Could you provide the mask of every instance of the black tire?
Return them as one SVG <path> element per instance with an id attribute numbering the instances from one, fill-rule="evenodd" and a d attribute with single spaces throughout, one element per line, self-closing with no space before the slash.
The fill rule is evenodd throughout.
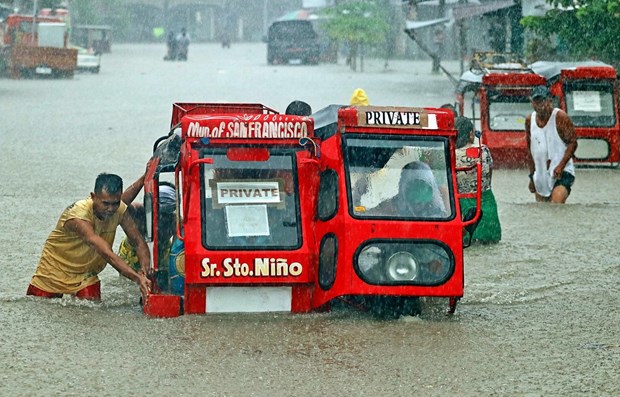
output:
<path id="1" fill-rule="evenodd" d="M 366 299 L 366 304 L 368 309 L 373 315 L 375 317 L 381 320 L 395 320 L 403 316 L 416 316 L 421 314 L 421 305 L 418 297 L 380 296 L 373 296 Z"/>
<path id="2" fill-rule="evenodd" d="M 19 68 L 19 78 L 26 79 L 34 79 L 36 75 L 35 70 L 36 69 L 30 68 Z"/>
<path id="3" fill-rule="evenodd" d="M 73 79 L 74 75 L 74 71 L 72 70 L 59 70 L 61 71 L 57 71 L 53 76 L 60 79 Z"/>
<path id="4" fill-rule="evenodd" d="M 422 307 L 421 303 L 420 298 L 416 297 L 409 297 L 405 298 L 400 298 L 403 300 L 402 309 L 401 315 L 406 316 L 419 316 L 422 312 Z"/>
<path id="5" fill-rule="evenodd" d="M 374 296 L 367 299 L 368 309 L 371 314 L 376 318 L 380 320 L 394 320 L 399 318 L 401 314 L 398 305 L 398 298 L 389 296 Z"/>

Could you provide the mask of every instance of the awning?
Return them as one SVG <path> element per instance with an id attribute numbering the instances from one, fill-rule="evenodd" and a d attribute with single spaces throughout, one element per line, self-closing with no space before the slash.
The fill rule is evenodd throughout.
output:
<path id="1" fill-rule="evenodd" d="M 531 64 L 530 67 L 534 72 L 543 76 L 547 79 L 553 79 L 561 74 L 562 70 L 566 70 L 575 69 L 579 67 L 611 67 L 611 65 L 598 61 L 567 62 L 558 62 L 542 61 L 538 61 Z"/>
<path id="2" fill-rule="evenodd" d="M 421 21 L 416 21 L 406 20 L 406 30 L 413 30 L 443 24 L 448 24 L 452 22 L 467 19 L 485 14 L 491 12 L 515 6 L 514 0 L 495 0 L 497 1 L 488 2 L 481 4 L 458 4 L 450 5 L 448 15 L 451 15 L 451 17 Z M 425 4 L 435 5 L 433 2 L 430 1 L 418 4 Z"/>
<path id="3" fill-rule="evenodd" d="M 76 29 L 93 30 L 112 30 L 112 27 L 109 25 L 76 25 L 72 28 Z"/>
<path id="4" fill-rule="evenodd" d="M 313 10 L 307 9 L 300 9 L 295 11 L 290 12 L 276 19 L 276 21 L 302 20 L 313 20 L 320 19 L 319 15 L 313 12 Z"/>
<path id="5" fill-rule="evenodd" d="M 492 12 L 511 7 L 516 5 L 513 0 L 499 0 L 476 5 L 457 5 L 452 8 L 452 13 L 454 20 L 458 21 L 474 17 L 483 15 L 487 13 Z"/>
<path id="6" fill-rule="evenodd" d="M 437 19 L 422 21 L 415 21 L 407 20 L 406 23 L 406 30 L 413 30 L 422 28 L 426 27 L 435 26 L 441 24 L 445 24 L 449 22 L 450 22 L 450 18 L 439 18 L 441 19 Z"/>

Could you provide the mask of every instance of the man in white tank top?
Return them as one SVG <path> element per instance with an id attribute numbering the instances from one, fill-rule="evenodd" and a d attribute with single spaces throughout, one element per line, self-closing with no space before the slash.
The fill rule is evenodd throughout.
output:
<path id="1" fill-rule="evenodd" d="M 525 128 L 529 157 L 528 161 L 530 174 L 529 191 L 535 194 L 537 201 L 541 201 L 557 203 L 565 203 L 570 193 L 575 177 L 575 169 L 572 158 L 577 147 L 577 140 L 574 126 L 569 116 L 563 111 L 552 106 L 551 94 L 548 88 L 544 86 L 537 86 L 532 90 L 531 101 L 534 112 L 526 117 Z"/>

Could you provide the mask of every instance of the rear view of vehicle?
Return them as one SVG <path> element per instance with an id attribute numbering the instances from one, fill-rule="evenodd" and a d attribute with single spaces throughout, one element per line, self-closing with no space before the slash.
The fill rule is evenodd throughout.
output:
<path id="1" fill-rule="evenodd" d="M 77 49 L 77 66 L 76 70 L 82 72 L 90 72 L 95 74 L 100 72 L 101 60 L 101 53 L 95 53 L 94 50 L 72 45 L 69 47 Z"/>
<path id="2" fill-rule="evenodd" d="M 319 60 L 320 48 L 318 36 L 309 20 L 287 20 L 285 21 L 276 21 L 268 28 L 267 43 L 267 64 L 318 64 Z"/>
<path id="3" fill-rule="evenodd" d="M 571 118 L 575 127 L 578 143 L 574 161 L 578 165 L 618 165 L 620 161 L 620 123 L 618 111 L 618 86 L 616 80 L 616 70 L 611 66 L 598 61 L 576 62 L 553 62 L 539 61 L 527 66 L 516 63 L 497 63 L 478 64 L 462 75 L 457 88 L 456 97 L 461 114 L 475 121 L 482 132 L 482 141 L 492 151 L 495 167 L 526 167 L 528 155 L 524 129 L 525 118 L 533 112 L 530 102 L 531 90 L 536 86 L 545 85 L 549 87 L 552 94 L 553 105 L 565 111 Z"/>
<path id="4" fill-rule="evenodd" d="M 532 111 L 530 100 L 531 91 L 534 87 L 547 84 L 545 78 L 533 71 L 528 67 L 518 63 L 512 62 L 497 64 L 493 63 L 485 64 L 467 71 L 461 76 L 457 89 L 456 98 L 460 108 L 460 113 L 475 122 L 477 127 L 482 133 L 482 142 L 489 147 L 493 155 L 494 166 L 505 168 L 526 167 L 528 155 L 525 137 L 525 119 Z"/>
<path id="5" fill-rule="evenodd" d="M 77 49 L 68 48 L 68 40 L 67 25 L 62 18 L 12 14 L 7 17 L 3 24 L 3 36 L 4 40 L 0 49 L 0 68 L 12 78 L 33 77 L 37 76 L 50 77 L 72 78 L 77 64 Z"/>
<path id="6" fill-rule="evenodd" d="M 620 159 L 620 123 L 618 111 L 618 101 L 619 95 L 615 68 L 601 62 L 589 61 L 587 62 L 537 62 L 531 65 L 532 69 L 546 78 L 553 95 L 559 99 L 558 107 L 564 110 L 570 117 L 575 127 L 578 141 L 578 147 L 575 153 L 575 164 L 606 165 L 618 166 Z"/>
<path id="7" fill-rule="evenodd" d="M 326 305 L 336 297 L 381 315 L 393 316 L 417 314 L 419 297 L 448 297 L 451 313 L 463 293 L 463 240 L 464 226 L 475 225 L 479 212 L 461 215 L 458 200 L 454 154 L 455 138 L 452 113 L 444 110 L 430 109 L 376 107 L 347 107 L 331 106 L 315 114 L 316 134 L 322 141 L 321 169 L 317 215 L 316 240 L 319 247 L 318 286 L 313 297 L 314 306 Z"/>

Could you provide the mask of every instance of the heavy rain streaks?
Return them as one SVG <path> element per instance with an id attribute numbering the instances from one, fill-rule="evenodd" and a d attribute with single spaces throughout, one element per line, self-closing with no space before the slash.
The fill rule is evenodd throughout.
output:
<path id="1" fill-rule="evenodd" d="M 421 316 L 382 321 L 344 305 L 326 313 L 185 316 L 165 321 L 144 318 L 138 302 L 138 289 L 109 268 L 102 273 L 102 304 L 86 304 L 67 297 L 49 302 L 24 297 L 45 240 L 64 206 L 89 194 L 94 176 L 103 171 L 119 173 L 128 185 L 143 172 L 155 140 L 169 131 L 171 104 L 176 101 L 261 103 L 283 112 L 292 99 L 307 101 L 315 111 L 333 103 L 347 103 L 354 88 L 363 87 L 374 105 L 429 107 L 452 101 L 452 86 L 444 76 L 431 74 L 431 61 L 391 61 L 386 72 L 383 60 L 366 59 L 364 73 L 354 72 L 342 64 L 300 65 L 267 65 L 264 44 L 235 43 L 229 48 L 214 44 L 191 43 L 188 62 L 163 62 L 164 44 L 116 44 L 112 53 L 104 55 L 100 74 L 77 74 L 73 80 L 1 80 L 0 97 L 4 127 L 0 134 L 1 205 L 0 260 L 0 364 L 0 395 L 311 395 L 483 396 L 487 395 L 610 396 L 619 394 L 620 340 L 620 265 L 617 257 L 620 172 L 616 169 L 580 169 L 569 202 L 564 206 L 536 204 L 527 189 L 528 176 L 526 170 L 494 170 L 493 184 L 503 228 L 502 242 L 495 245 L 475 245 L 465 251 L 465 293 L 453 317 L 445 316 L 446 299 L 432 299 Z M 458 73 L 459 61 L 447 61 L 444 66 Z"/>

